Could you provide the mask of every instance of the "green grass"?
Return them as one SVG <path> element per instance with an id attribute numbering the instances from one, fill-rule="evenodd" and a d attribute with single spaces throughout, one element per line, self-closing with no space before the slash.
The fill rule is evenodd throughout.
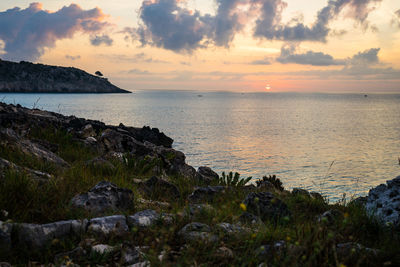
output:
<path id="1" fill-rule="evenodd" d="M 181 192 L 182 198 L 172 202 L 170 210 L 157 209 L 174 214 L 175 220 L 172 225 L 158 224 L 148 229 L 142 230 L 134 229 L 123 238 L 111 238 L 107 243 L 114 246 L 124 243 L 148 247 L 145 258 L 155 266 L 211 266 L 255 266 L 264 261 L 270 266 L 338 266 L 342 264 L 349 266 L 380 266 L 384 264 L 400 265 L 399 230 L 383 226 L 373 218 L 369 217 L 362 207 L 352 204 L 329 204 L 322 200 L 299 195 L 293 195 L 286 191 L 277 190 L 273 193 L 288 206 L 292 214 L 288 220 L 264 221 L 264 225 L 259 227 L 249 226 L 250 231 L 240 236 L 229 236 L 217 231 L 215 225 L 222 222 L 236 223 L 243 211 L 240 205 L 247 194 L 240 186 L 235 186 L 209 203 L 212 209 L 199 213 L 193 219 L 183 215 L 188 208 L 187 197 L 197 184 L 179 176 L 170 176 L 170 181 L 176 185 Z M 86 218 L 94 216 L 81 210 L 72 209 L 69 203 L 72 197 L 79 193 L 85 192 L 98 182 L 104 180 L 111 181 L 119 186 L 133 190 L 136 198 L 142 197 L 133 179 L 146 179 L 152 175 L 156 167 L 162 168 L 164 163 L 151 157 L 137 158 L 128 155 L 121 161 L 116 159 L 111 161 L 115 168 L 89 166 L 87 161 L 98 156 L 97 152 L 76 141 L 68 133 L 55 129 L 30 131 L 31 138 L 40 139 L 58 145 L 57 154 L 70 164 L 69 168 L 62 169 L 17 151 L 0 146 L 0 157 L 11 161 L 18 165 L 51 173 L 55 176 L 50 182 L 41 184 L 31 179 L 26 173 L 10 170 L 6 172 L 0 183 L 0 209 L 9 211 L 9 219 L 16 222 L 46 223 L 60 220 Z M 55 254 L 75 248 L 80 240 L 61 240 L 38 252 L 15 247 L 10 255 L 0 255 L 0 259 L 23 265 L 32 260 L 47 263 L 53 262 Z M 192 220 L 210 225 L 215 235 L 219 236 L 219 241 L 211 244 L 185 243 L 178 235 L 179 230 Z M 369 248 L 379 249 L 382 253 L 379 258 L 368 259 L 366 253 L 343 262 L 338 259 L 335 244 L 347 242 L 357 242 Z M 104 256 L 93 254 L 78 264 L 89 265 L 112 263 L 115 255 L 112 253 Z M 316 221 L 317 216 L 330 209 L 339 210 L 345 215 L 331 224 Z M 284 240 L 289 248 L 284 251 L 267 253 L 265 257 L 260 257 L 260 246 L 271 246 L 279 240 Z M 233 251 L 234 257 L 229 259 L 218 256 L 219 247 L 228 247 Z M 161 263 L 157 258 L 162 251 L 174 252 L 172 256 Z M 138 209 L 133 208 L 125 213 L 132 214 Z"/>

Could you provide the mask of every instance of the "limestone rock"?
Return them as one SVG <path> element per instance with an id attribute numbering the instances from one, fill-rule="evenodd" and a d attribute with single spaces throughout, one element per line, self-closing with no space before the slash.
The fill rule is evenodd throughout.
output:
<path id="1" fill-rule="evenodd" d="M 0 221 L 0 255 L 3 256 L 5 256 L 1 254 L 8 252 L 11 248 L 12 243 L 11 236 L 13 225 L 11 224 Z"/>
<path id="2" fill-rule="evenodd" d="M 218 181 L 219 177 L 219 175 L 210 168 L 208 167 L 202 166 L 200 167 L 199 167 L 197 172 L 196 177 L 200 182 L 207 184 L 209 184 L 215 181 Z"/>
<path id="3" fill-rule="evenodd" d="M 208 225 L 196 222 L 195 222 L 185 225 L 178 233 L 178 234 L 181 238 L 187 242 L 202 242 L 211 243 L 216 242 L 218 241 L 218 237 L 211 233 L 211 229 Z"/>
<path id="4" fill-rule="evenodd" d="M 101 254 L 105 254 L 113 252 L 116 249 L 112 246 L 111 246 L 104 244 L 99 244 L 94 246 L 93 246 L 91 250 L 96 253 Z"/>
<path id="5" fill-rule="evenodd" d="M 152 210 L 146 210 L 135 213 L 133 216 L 128 216 L 127 219 L 128 225 L 131 227 L 138 227 L 142 228 L 144 227 L 148 227 L 152 225 L 158 220 L 161 218 L 159 214 L 156 211 Z"/>
<path id="6" fill-rule="evenodd" d="M 205 187 L 199 187 L 195 188 L 195 189 L 188 198 L 191 203 L 199 203 L 203 202 L 212 201 L 217 197 L 224 193 L 227 189 L 227 187 L 221 186 L 209 186 Z"/>
<path id="7" fill-rule="evenodd" d="M 121 210 L 126 210 L 133 207 L 133 193 L 130 189 L 120 188 L 114 184 L 106 181 L 102 181 L 96 185 L 92 188 L 86 193 L 75 196 L 71 201 L 71 206 L 78 208 L 82 208 L 93 213 L 101 214 L 108 210 L 118 211 Z"/>
<path id="8" fill-rule="evenodd" d="M 87 232 L 96 236 L 100 236 L 101 237 L 106 238 L 112 235 L 116 235 L 117 236 L 122 235 L 127 233 L 129 229 L 126 220 L 125 216 L 121 215 L 113 215 L 115 216 L 101 217 L 92 219 L 89 221 L 88 230 Z"/>
<path id="9" fill-rule="evenodd" d="M 248 212 L 258 216 L 264 220 L 267 219 L 277 219 L 285 216 L 289 216 L 290 212 L 288 208 L 285 203 L 284 203 L 279 199 L 275 197 L 272 193 L 266 192 L 259 193 L 249 193 L 243 202 L 246 206 Z"/>
<path id="10" fill-rule="evenodd" d="M 392 224 L 396 226 L 400 226 L 400 176 L 392 180 L 388 181 L 386 185 L 382 184 L 370 190 L 368 196 L 366 206 L 365 206 L 368 213 L 377 217 L 383 221 L 381 222 L 388 224 Z"/>
<path id="11" fill-rule="evenodd" d="M 142 190 L 149 198 L 161 200 L 167 200 L 176 199 L 180 197 L 180 191 L 175 185 L 157 177 L 154 176 L 139 185 Z"/>
<path id="12" fill-rule="evenodd" d="M 84 233 L 87 225 L 87 220 L 72 220 L 68 221 L 61 221 L 42 225 L 38 224 L 29 224 L 23 223 L 15 226 L 17 231 L 18 244 L 19 244 L 32 249 L 41 249 L 47 244 L 54 239 L 62 239 L 67 237 L 78 236 Z"/>

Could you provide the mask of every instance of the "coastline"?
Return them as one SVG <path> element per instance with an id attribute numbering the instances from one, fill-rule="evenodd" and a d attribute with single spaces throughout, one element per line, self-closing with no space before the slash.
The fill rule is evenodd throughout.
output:
<path id="1" fill-rule="evenodd" d="M 372 199 L 358 199 L 349 204 L 345 202 L 330 204 L 320 194 L 300 189 L 285 191 L 278 178 L 270 176 L 263 179 L 257 185 L 245 185 L 240 183 L 240 176 L 232 174 L 219 175 L 206 166 L 197 170 L 185 163 L 185 154 L 171 148 L 173 140 L 155 128 L 145 127 L 110 126 L 98 121 L 78 118 L 45 111 L 0 103 L 0 132 L 1 136 L 0 163 L 0 205 L 0 246 L 7 255 L 0 255 L 0 259 L 21 264 L 35 259 L 42 263 L 61 263 L 67 259 L 80 264 L 86 263 L 127 265 L 136 263 L 153 264 L 191 264 L 194 258 L 199 263 L 220 265 L 245 263 L 249 265 L 271 262 L 281 266 L 297 261 L 313 265 L 333 265 L 337 262 L 350 265 L 359 262 L 379 263 L 383 260 L 396 264 L 398 234 L 396 218 L 391 224 L 384 223 L 368 214 L 363 204 L 373 204 Z M 378 193 L 398 186 L 396 179 L 387 187 L 378 187 Z M 120 255 L 136 255 L 133 263 Z"/>

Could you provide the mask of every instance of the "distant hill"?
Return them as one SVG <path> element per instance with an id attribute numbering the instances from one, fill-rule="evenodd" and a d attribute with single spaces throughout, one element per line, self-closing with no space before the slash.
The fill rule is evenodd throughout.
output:
<path id="1" fill-rule="evenodd" d="M 69 67 L 62 67 L 39 64 L 35 64 L 28 62 L 22 61 L 19 63 L 0 60 L 0 92 L 33 93 L 129 93 L 131 92 L 119 88 L 111 83 L 105 78 L 95 76 L 77 68 Z"/>

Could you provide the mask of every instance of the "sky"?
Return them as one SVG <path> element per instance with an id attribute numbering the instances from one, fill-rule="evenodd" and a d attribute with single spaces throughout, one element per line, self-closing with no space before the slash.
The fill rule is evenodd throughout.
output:
<path id="1" fill-rule="evenodd" d="M 396 0 L 241 0 L 115 0 L 111 1 L 89 0 L 44 0 L 37 2 L 22 0 L 0 0 L 0 59 L 18 61 L 22 60 L 54 65 L 80 68 L 90 73 L 100 71 L 115 85 L 131 91 L 152 89 L 253 92 L 357 92 L 400 92 L 400 1 Z"/>

